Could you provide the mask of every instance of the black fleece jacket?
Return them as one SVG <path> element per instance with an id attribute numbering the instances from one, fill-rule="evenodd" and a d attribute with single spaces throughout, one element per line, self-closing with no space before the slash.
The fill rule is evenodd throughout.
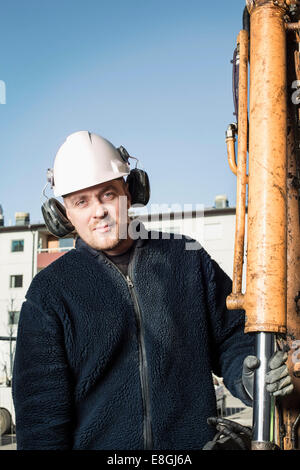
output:
<path id="1" fill-rule="evenodd" d="M 191 250 L 186 248 L 190 241 L 185 238 L 151 239 L 149 232 L 149 240 L 138 240 L 132 256 L 127 278 L 101 253 L 89 247 L 81 240 L 77 240 L 76 249 L 70 251 L 35 276 L 28 291 L 20 314 L 13 377 L 13 396 L 16 414 L 17 449 L 145 449 L 166 450 L 200 449 L 216 432 L 206 424 L 207 417 L 216 415 L 216 402 L 211 371 L 224 378 L 225 385 L 236 396 L 245 400 L 240 383 L 244 356 L 254 353 L 252 337 L 243 333 L 245 314 L 241 311 L 227 311 L 225 304 L 226 297 L 231 291 L 231 281 L 203 248 Z"/>

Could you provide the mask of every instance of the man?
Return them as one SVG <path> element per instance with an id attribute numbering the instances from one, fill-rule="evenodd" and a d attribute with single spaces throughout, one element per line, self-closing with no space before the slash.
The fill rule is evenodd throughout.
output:
<path id="1" fill-rule="evenodd" d="M 130 173 L 128 162 L 112 144 L 99 136 L 83 131 L 70 135 L 57 154 L 54 166 L 54 194 L 63 197 L 67 216 L 77 233 L 76 249 L 67 253 L 35 276 L 29 289 L 20 316 L 13 377 L 13 393 L 16 415 L 17 449 L 201 449 L 216 433 L 207 423 L 208 417 L 217 415 L 212 373 L 223 377 L 226 385 L 233 394 L 250 405 L 253 385 L 253 369 L 258 366 L 253 350 L 252 336 L 243 334 L 244 316 L 242 311 L 227 311 L 225 301 L 231 290 L 231 280 L 203 249 L 186 250 L 187 239 L 164 239 L 161 234 L 148 233 L 141 225 L 138 240 L 131 235 L 128 214 L 132 196 L 122 178 Z M 282 357 L 275 366 L 276 378 L 271 372 L 272 392 L 283 394 L 290 392 L 291 383 Z"/>

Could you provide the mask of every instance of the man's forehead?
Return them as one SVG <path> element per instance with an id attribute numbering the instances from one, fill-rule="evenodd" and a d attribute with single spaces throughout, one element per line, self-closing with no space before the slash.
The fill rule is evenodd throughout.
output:
<path id="1" fill-rule="evenodd" d="M 120 184 L 122 184 L 121 180 L 117 179 L 119 180 L 111 180 L 107 182 L 101 183 L 97 185 L 87 188 L 82 189 L 64 196 L 64 199 L 69 200 L 71 201 L 79 196 L 84 196 L 82 195 L 96 193 L 106 191 L 107 189 L 116 188 L 120 186 Z"/>

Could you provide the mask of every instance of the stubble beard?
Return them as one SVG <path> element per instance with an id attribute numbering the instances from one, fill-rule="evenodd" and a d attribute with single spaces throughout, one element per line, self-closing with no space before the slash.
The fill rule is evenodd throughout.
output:
<path id="1" fill-rule="evenodd" d="M 94 249 L 102 251 L 107 251 L 114 250 L 126 242 L 128 234 L 128 225 L 126 228 L 126 236 L 124 236 L 124 229 L 120 234 L 120 229 L 118 224 L 116 224 L 112 227 L 111 231 L 106 234 L 97 234 L 93 236 L 87 237 L 83 234 L 79 235 L 82 239 L 84 241 L 90 246 Z M 121 234 L 121 239 L 120 237 Z"/>

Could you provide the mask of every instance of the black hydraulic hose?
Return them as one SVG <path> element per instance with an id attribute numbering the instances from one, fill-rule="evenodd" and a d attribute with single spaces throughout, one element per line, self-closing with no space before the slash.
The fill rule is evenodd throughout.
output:
<path id="1" fill-rule="evenodd" d="M 231 62 L 233 64 L 232 75 L 232 89 L 233 95 L 234 113 L 238 123 L 238 98 L 239 76 L 239 62 L 238 51 L 236 47 L 233 54 L 233 58 Z M 243 11 L 243 20 L 242 18 L 243 29 L 248 32 L 248 36 L 250 39 L 250 15 L 246 6 Z M 249 60 L 250 58 L 250 49 L 249 51 Z"/>
<path id="2" fill-rule="evenodd" d="M 235 441 L 237 445 L 242 449 L 240 450 L 247 450 L 247 446 L 239 436 L 231 430 L 230 430 L 225 427 L 221 425 L 217 425 L 216 428 L 220 433 L 222 435 L 229 437 Z"/>
<path id="3" fill-rule="evenodd" d="M 243 11 L 243 20 L 242 18 L 243 29 L 247 31 L 248 33 L 248 38 L 250 42 L 250 15 L 246 6 L 245 7 Z M 250 49 L 249 47 L 248 56 L 248 60 L 250 63 Z"/>
<path id="4" fill-rule="evenodd" d="M 215 417 L 209 417 L 207 420 L 208 424 L 213 426 L 221 425 L 226 426 L 236 433 L 243 433 L 249 437 L 250 439 L 252 436 L 252 431 L 250 427 L 241 425 L 241 424 L 225 418 Z"/>
<path id="5" fill-rule="evenodd" d="M 297 443 L 297 428 L 299 424 L 300 420 L 300 413 L 299 413 L 295 421 L 292 426 L 292 441 L 293 449 L 296 449 Z"/>
<path id="6" fill-rule="evenodd" d="M 241 450 L 249 450 L 252 436 L 252 432 L 251 428 L 242 425 L 238 423 L 224 418 L 216 417 L 209 417 L 206 422 L 213 427 L 214 425 L 219 433 L 217 434 L 212 442 L 217 443 L 218 440 L 222 435 L 231 438 L 235 443 Z"/>
<path id="7" fill-rule="evenodd" d="M 238 114 L 239 92 L 239 53 L 238 48 L 235 48 L 233 55 L 232 64 L 232 91 L 233 97 L 234 113 L 233 113 L 236 117 L 236 121 L 238 124 Z M 250 41 L 250 15 L 246 6 L 243 11 L 243 18 L 242 22 L 243 24 L 243 29 L 247 31 L 249 39 Z M 247 150 L 248 152 L 249 140 L 249 133 L 247 136 Z M 250 48 L 249 46 L 248 59 L 250 63 Z M 249 121 L 248 124 L 249 126 Z"/>
<path id="8" fill-rule="evenodd" d="M 233 58 L 231 62 L 233 64 L 232 67 L 232 91 L 233 97 L 234 113 L 232 113 L 236 116 L 236 120 L 238 123 L 238 98 L 239 78 L 239 69 L 238 52 L 236 47 L 233 54 Z"/>
<path id="9" fill-rule="evenodd" d="M 243 21 L 242 19 L 243 29 L 246 30 L 248 33 L 248 37 L 250 37 L 250 15 L 248 11 L 247 7 L 245 7 L 243 13 Z"/>

